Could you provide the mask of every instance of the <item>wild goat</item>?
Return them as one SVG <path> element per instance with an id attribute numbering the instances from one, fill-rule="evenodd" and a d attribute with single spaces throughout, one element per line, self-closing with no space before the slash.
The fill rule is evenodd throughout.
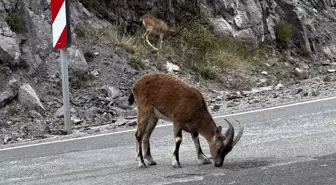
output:
<path id="1" fill-rule="evenodd" d="M 217 167 L 222 166 L 226 156 L 240 139 L 243 133 L 243 126 L 237 121 L 240 125 L 240 130 L 234 139 L 234 129 L 230 122 L 226 120 L 229 126 L 227 132 L 224 134 L 221 133 L 223 127 L 219 126 L 217 127 L 209 112 L 205 101 L 201 93 L 195 88 L 190 86 L 184 81 L 173 75 L 161 73 L 150 73 L 144 75 L 138 79 L 132 87 L 131 94 L 128 100 L 131 105 L 135 102 L 138 107 L 138 122 L 137 129 L 135 134 L 137 151 L 137 159 L 139 163 L 139 167 L 147 167 L 144 162 L 144 158 L 150 166 L 158 164 L 153 159 L 150 152 L 150 145 L 149 141 L 151 134 L 157 123 L 158 119 L 162 119 L 173 123 L 173 128 L 175 143 L 175 149 L 173 153 L 172 165 L 175 167 L 181 167 L 179 160 L 179 150 L 182 139 L 182 131 L 189 132 L 195 145 L 199 161 L 205 164 L 211 164 L 210 160 L 202 151 L 199 140 L 199 134 L 203 136 L 209 145 L 210 151 L 213 161 L 213 165 Z"/>
<path id="2" fill-rule="evenodd" d="M 178 32 L 177 31 L 175 28 L 171 27 L 170 27 L 162 20 L 154 17 L 154 16 L 148 14 L 144 14 L 146 15 L 143 15 L 139 18 L 146 30 L 142 38 L 146 40 L 147 44 L 157 51 L 158 49 L 149 42 L 148 37 L 151 33 L 153 33 L 157 35 L 159 35 L 159 39 L 158 44 L 161 51 L 163 41 L 163 37 L 166 35 L 172 35 Z"/>

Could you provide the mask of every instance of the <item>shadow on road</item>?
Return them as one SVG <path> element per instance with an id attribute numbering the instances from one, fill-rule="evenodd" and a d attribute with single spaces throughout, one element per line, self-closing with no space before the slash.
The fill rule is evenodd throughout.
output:
<path id="1" fill-rule="evenodd" d="M 272 162 L 271 160 L 261 159 L 257 159 L 255 160 L 249 160 L 233 162 L 228 162 L 224 164 L 224 168 L 229 170 L 236 171 L 247 169 L 253 168 L 257 168 L 270 165 Z"/>

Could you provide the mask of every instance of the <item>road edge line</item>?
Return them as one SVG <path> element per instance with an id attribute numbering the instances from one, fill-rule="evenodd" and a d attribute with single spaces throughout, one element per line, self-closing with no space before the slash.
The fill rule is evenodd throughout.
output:
<path id="1" fill-rule="evenodd" d="M 22 148 L 26 148 L 35 146 L 51 144 L 78 140 L 91 138 L 100 137 L 125 133 L 130 132 L 134 132 L 137 130 L 135 129 L 126 129 L 128 130 L 118 131 L 110 133 L 101 134 L 86 136 L 75 138 L 66 139 L 54 141 L 39 143 L 30 144 L 18 146 L 11 147 L 0 149 L 0 152 L 3 151 L 13 150 Z M 247 111 L 240 112 L 224 115 L 218 116 L 214 116 L 213 119 L 240 115 L 245 114 L 249 114 L 253 113 L 266 111 L 271 110 L 284 108 L 289 107 L 306 104 L 324 101 L 335 99 L 336 99 L 336 96 L 332 97 L 330 97 L 312 100 L 305 101 L 294 103 L 265 108 Z M 171 126 L 172 124 L 173 123 L 169 123 L 167 124 L 157 125 L 156 128 Z"/>

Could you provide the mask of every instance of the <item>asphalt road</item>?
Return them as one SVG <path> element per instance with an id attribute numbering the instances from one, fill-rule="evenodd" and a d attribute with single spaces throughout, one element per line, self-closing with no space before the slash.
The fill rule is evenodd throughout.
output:
<path id="1" fill-rule="evenodd" d="M 152 154 L 158 165 L 149 167 L 145 169 L 139 169 L 135 160 L 135 144 L 134 131 L 124 132 L 97 137 L 85 138 L 19 148 L 0 150 L 0 183 L 5 185 L 18 184 L 36 185 L 41 184 L 48 185 L 55 184 L 59 185 L 124 184 L 224 184 L 261 185 L 267 184 L 278 185 L 290 185 L 297 184 L 314 185 L 318 184 L 329 185 L 336 185 L 336 98 L 328 100 L 254 112 L 250 112 L 227 116 L 228 120 L 238 119 L 244 124 L 245 130 L 241 140 L 226 158 L 223 167 L 217 169 L 211 165 L 203 165 L 198 162 L 195 149 L 189 134 L 183 133 L 183 140 L 180 151 L 180 160 L 182 169 L 171 168 L 171 160 L 174 144 L 171 126 L 163 126 L 155 129 L 151 139 L 151 148 Z M 201 137 L 201 144 L 204 152 L 209 156 L 209 151 L 205 140 Z M 217 124 L 227 128 L 223 118 L 215 118 Z"/>

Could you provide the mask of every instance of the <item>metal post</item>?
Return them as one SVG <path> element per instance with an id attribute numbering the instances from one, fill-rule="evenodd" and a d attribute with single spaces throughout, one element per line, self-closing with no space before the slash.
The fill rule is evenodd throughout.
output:
<path id="1" fill-rule="evenodd" d="M 62 84 L 63 98 L 63 102 L 64 120 L 65 129 L 68 135 L 72 133 L 72 125 L 70 115 L 70 107 L 69 92 L 69 88 L 68 69 L 68 64 L 67 49 L 66 47 L 60 50 L 62 61 Z"/>

